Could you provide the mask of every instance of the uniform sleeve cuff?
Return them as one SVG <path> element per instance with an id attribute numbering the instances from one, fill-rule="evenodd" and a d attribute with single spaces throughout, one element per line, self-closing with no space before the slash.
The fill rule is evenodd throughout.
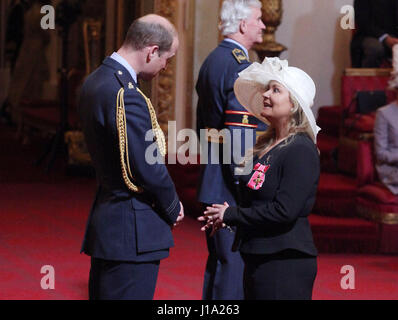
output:
<path id="1" fill-rule="evenodd" d="M 383 42 L 389 35 L 386 33 L 387 34 L 383 34 L 383 35 L 379 37 L 379 42 Z"/>
<path id="2" fill-rule="evenodd" d="M 223 221 L 226 225 L 231 226 L 232 226 L 236 225 L 237 219 L 239 212 L 239 208 L 237 207 L 229 207 L 225 210 L 224 214 Z"/>
<path id="3" fill-rule="evenodd" d="M 170 220 L 173 224 L 175 223 L 181 210 L 181 208 L 178 197 L 176 197 L 173 202 L 171 206 L 168 208 L 167 213 L 168 216 Z"/>

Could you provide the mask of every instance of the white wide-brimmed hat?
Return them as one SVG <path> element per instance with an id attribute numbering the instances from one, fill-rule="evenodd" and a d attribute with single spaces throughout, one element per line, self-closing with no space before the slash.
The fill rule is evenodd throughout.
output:
<path id="1" fill-rule="evenodd" d="M 239 102 L 252 114 L 265 123 L 269 121 L 261 115 L 264 106 L 263 103 L 264 99 L 263 94 L 270 81 L 276 81 L 285 87 L 297 101 L 302 109 L 309 122 L 315 138 L 320 129 L 316 124 L 315 118 L 311 108 L 313 105 L 316 89 L 315 85 L 311 77 L 301 69 L 294 67 L 288 67 L 288 60 L 281 60 L 278 58 L 265 58 L 262 64 L 255 62 L 243 71 L 239 73 L 239 76 L 234 85 L 234 92 Z"/>

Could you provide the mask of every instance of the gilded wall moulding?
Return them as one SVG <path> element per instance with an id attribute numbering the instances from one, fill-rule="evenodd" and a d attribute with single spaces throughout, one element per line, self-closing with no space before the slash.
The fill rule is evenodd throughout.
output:
<path id="1" fill-rule="evenodd" d="M 166 70 L 162 71 L 153 83 L 152 88 L 152 100 L 156 110 L 159 124 L 166 136 L 168 132 L 168 121 L 175 120 L 175 100 L 176 93 L 175 89 L 176 77 L 176 57 L 170 61 L 170 62 Z M 155 0 L 155 13 L 165 17 L 177 27 L 178 23 L 178 17 L 179 13 L 178 6 L 178 0 Z"/>

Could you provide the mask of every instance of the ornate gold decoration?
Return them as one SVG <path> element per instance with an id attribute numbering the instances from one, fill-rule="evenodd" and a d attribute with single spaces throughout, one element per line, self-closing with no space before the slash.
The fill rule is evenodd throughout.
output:
<path id="1" fill-rule="evenodd" d="M 344 72 L 345 76 L 390 76 L 393 69 L 391 68 L 346 68 Z"/>
<path id="2" fill-rule="evenodd" d="M 157 108 L 156 108 L 159 124 L 161 128 L 166 135 L 168 134 L 168 121 L 175 120 L 174 112 L 175 100 L 176 65 L 176 58 L 173 58 L 168 65 L 166 70 L 162 71 L 157 78 L 153 81 L 152 94 L 152 100 Z M 177 27 L 178 17 L 178 0 L 155 0 L 155 13 L 166 18 Z"/>
<path id="3" fill-rule="evenodd" d="M 361 205 L 357 205 L 357 210 L 358 214 L 370 220 L 378 222 L 383 224 L 394 225 L 398 224 L 398 213 L 389 213 L 383 212 L 365 207 Z"/>
<path id="4" fill-rule="evenodd" d="M 91 73 L 101 62 L 101 54 L 102 56 L 101 47 L 101 33 L 102 25 L 101 21 L 90 18 L 83 21 L 83 27 L 84 49 L 85 54 L 86 70 L 87 75 Z"/>
<path id="5" fill-rule="evenodd" d="M 240 64 L 244 61 L 248 61 L 248 59 L 242 50 L 236 48 L 232 51 L 232 55 L 233 54 L 235 58 L 238 62 Z"/>
<path id="6" fill-rule="evenodd" d="M 87 148 L 84 138 L 83 132 L 75 130 L 73 131 L 67 131 L 65 134 L 65 142 L 68 146 L 68 163 L 71 165 L 91 165 L 91 159 L 89 154 Z"/>
<path id="7" fill-rule="evenodd" d="M 276 57 L 280 55 L 280 54 L 288 48 L 280 44 L 275 41 L 275 33 L 277 28 L 280 24 L 282 20 L 283 8 L 282 4 L 282 0 L 261 0 L 262 4 L 262 19 L 264 24 L 266 25 L 266 29 L 263 38 L 263 43 L 255 45 L 253 49 L 257 52 L 261 61 L 266 57 Z"/>
<path id="8" fill-rule="evenodd" d="M 139 193 L 143 192 L 143 189 L 137 186 L 133 182 L 134 178 L 131 172 L 129 161 L 128 150 L 128 141 L 126 121 L 124 101 L 123 94 L 124 96 L 124 88 L 121 88 L 118 93 L 117 97 L 116 106 L 116 124 L 118 133 L 119 143 L 120 157 L 122 172 L 123 179 L 125 183 L 129 190 Z"/>
<path id="9" fill-rule="evenodd" d="M 142 91 L 138 88 L 137 87 L 137 91 L 142 95 L 146 102 L 150 115 L 152 128 L 156 142 L 157 142 L 158 146 L 160 152 L 163 157 L 165 156 L 167 151 L 167 147 L 166 143 L 165 136 L 157 120 L 157 118 L 155 110 L 149 98 L 146 97 Z"/>

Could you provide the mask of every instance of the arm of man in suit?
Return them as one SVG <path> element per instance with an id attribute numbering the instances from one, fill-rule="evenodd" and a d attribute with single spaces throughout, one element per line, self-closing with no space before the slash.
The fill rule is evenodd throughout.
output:
<path id="1" fill-rule="evenodd" d="M 394 163 L 398 164 L 398 154 L 394 153 L 389 150 L 388 137 L 388 122 L 385 118 L 384 114 L 379 110 L 376 114 L 375 124 L 374 129 L 374 137 L 375 151 L 376 157 L 378 162 L 385 163 L 393 164 Z"/>
<path id="2" fill-rule="evenodd" d="M 159 150 L 157 144 L 154 140 L 146 141 L 146 135 L 152 128 L 149 112 L 145 101 L 141 95 L 136 90 L 132 90 L 125 93 L 124 99 L 125 105 L 128 140 L 129 163 L 135 182 L 154 197 L 156 206 L 171 224 L 181 221 L 184 216 L 183 208 L 176 192 L 174 184 L 164 163 L 152 162 L 149 156 L 154 156 L 150 150 L 154 143 L 156 144 L 156 153 L 160 156 Z"/>

